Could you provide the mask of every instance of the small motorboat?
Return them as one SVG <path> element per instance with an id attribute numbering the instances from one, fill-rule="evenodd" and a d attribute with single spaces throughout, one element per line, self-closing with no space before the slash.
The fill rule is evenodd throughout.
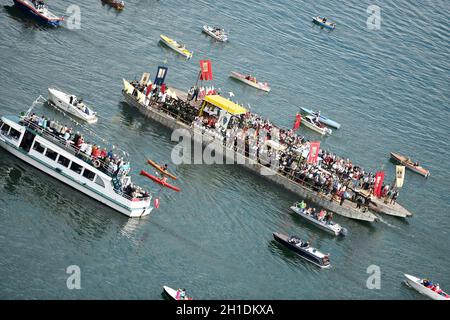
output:
<path id="1" fill-rule="evenodd" d="M 404 166 L 412 171 L 422 175 L 426 178 L 430 176 L 430 172 L 426 169 L 421 166 L 420 166 L 418 162 L 414 162 L 408 158 L 400 154 L 391 152 L 390 154 L 392 159 L 398 162 L 402 165 L 404 165 Z"/>
<path id="2" fill-rule="evenodd" d="M 77 118 L 85 121 L 89 123 L 97 123 L 98 119 L 95 112 L 91 109 L 85 105 L 81 98 L 80 100 L 74 95 L 67 94 L 58 89 L 54 88 L 48 88 L 49 97 L 49 101 L 55 105 L 58 108 L 68 113 Z"/>
<path id="3" fill-rule="evenodd" d="M 221 42 L 225 42 L 228 40 L 228 36 L 224 29 L 219 27 L 215 27 L 206 25 L 204 25 L 202 29 L 202 31 L 216 40 Z"/>
<path id="4" fill-rule="evenodd" d="M 56 15 L 49 11 L 46 3 L 42 0 L 13 0 L 16 7 L 17 7 L 22 11 L 26 13 L 36 19 L 40 22 L 50 26 L 54 26 L 55 27 L 60 25 L 64 19 L 64 18 Z"/>
<path id="5" fill-rule="evenodd" d="M 262 83 L 257 81 L 256 78 L 250 75 L 246 75 L 236 72 L 233 71 L 230 76 L 231 77 L 235 79 L 245 83 L 255 88 L 268 92 L 270 91 L 270 87 L 268 83 L 266 82 Z"/>
<path id="6" fill-rule="evenodd" d="M 155 162 L 153 160 L 149 159 L 147 160 L 148 164 L 152 165 L 154 167 L 159 170 L 162 174 L 166 175 L 175 180 L 177 180 L 177 177 L 165 170 Z"/>
<path id="7" fill-rule="evenodd" d="M 295 236 L 290 236 L 274 232 L 273 236 L 276 241 L 289 249 L 293 251 L 306 260 L 322 268 L 328 268 L 331 266 L 329 260 L 329 254 L 324 254 L 309 245 L 309 242 L 302 240 Z"/>
<path id="8" fill-rule="evenodd" d="M 322 135 L 324 135 L 328 134 L 328 135 L 332 134 L 332 130 L 328 128 L 320 122 L 318 124 L 315 120 L 315 116 L 311 116 L 307 115 L 301 123 L 301 125 L 303 125 L 309 128 Z"/>
<path id="9" fill-rule="evenodd" d="M 164 35 L 160 35 L 161 41 L 167 46 L 178 53 L 184 56 L 188 59 L 192 58 L 193 53 L 186 49 L 185 45 L 177 42 L 174 40 Z"/>
<path id="10" fill-rule="evenodd" d="M 331 127 L 338 129 L 342 126 L 341 125 L 335 121 L 328 118 L 320 114 L 320 111 L 313 111 L 313 110 L 302 107 L 301 108 L 301 109 L 305 114 L 310 115 L 315 117 L 318 113 L 319 115 L 319 121 L 324 124 Z"/>
<path id="11" fill-rule="evenodd" d="M 450 301 L 450 295 L 449 295 L 440 289 L 437 289 L 435 285 L 433 285 L 430 281 L 412 276 L 413 275 L 404 274 L 405 278 L 406 278 L 405 282 L 406 284 L 420 293 L 434 300 L 445 300 Z"/>
<path id="12" fill-rule="evenodd" d="M 295 204 L 295 205 L 290 207 L 291 209 L 301 217 L 305 219 L 323 230 L 324 230 L 336 236 L 346 236 L 348 232 L 346 228 L 343 227 L 338 224 L 331 221 L 327 222 L 328 221 L 321 221 L 314 217 L 308 214 L 305 209 L 302 209 Z"/>
<path id="13" fill-rule="evenodd" d="M 323 18 L 319 16 L 312 18 L 314 23 L 315 23 L 321 26 L 332 30 L 335 29 L 335 23 L 332 23 L 328 21 L 327 20 L 325 17 Z"/>
<path id="14" fill-rule="evenodd" d="M 182 190 L 181 189 L 166 182 L 164 178 L 160 178 L 146 172 L 147 171 L 141 170 L 140 174 L 166 187 L 178 192 Z"/>
<path id="15" fill-rule="evenodd" d="M 166 295 L 173 300 L 193 300 L 193 298 L 186 295 L 184 289 L 181 289 L 175 290 L 167 286 L 163 286 L 163 290 Z"/>
<path id="16" fill-rule="evenodd" d="M 101 3 L 107 4 L 116 9 L 117 10 L 123 10 L 125 5 L 124 1 L 114 0 L 100 0 L 103 2 Z"/>

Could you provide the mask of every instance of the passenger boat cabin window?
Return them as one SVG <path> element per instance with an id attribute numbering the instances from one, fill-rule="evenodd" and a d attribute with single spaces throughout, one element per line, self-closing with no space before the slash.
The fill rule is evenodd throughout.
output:
<path id="1" fill-rule="evenodd" d="M 57 162 L 65 167 L 69 167 L 70 161 L 70 160 L 61 155 L 60 155 Z"/>
<path id="2" fill-rule="evenodd" d="M 3 124 L 2 128 L 1 126 L 1 132 L 3 135 L 7 135 L 10 128 L 10 126 L 6 124 Z"/>
<path id="3" fill-rule="evenodd" d="M 100 178 L 97 174 L 96 180 L 95 178 L 95 183 L 100 186 L 104 188 L 105 188 L 105 184 L 102 178 Z"/>
<path id="4" fill-rule="evenodd" d="M 45 156 L 53 160 L 57 160 L 56 159 L 58 155 L 58 153 L 50 149 L 46 149 L 48 150 L 46 151 Z"/>
<path id="5" fill-rule="evenodd" d="M 20 138 L 21 134 L 22 133 L 18 131 L 13 128 L 11 128 L 10 131 L 9 135 L 12 139 L 17 140 Z"/>
<path id="6" fill-rule="evenodd" d="M 83 173 L 83 177 L 84 177 L 92 181 L 93 181 L 95 177 L 95 173 L 94 173 L 91 171 L 85 168 Z"/>
<path id="7" fill-rule="evenodd" d="M 42 154 L 44 153 L 45 149 L 46 148 L 42 146 L 39 142 L 35 141 L 33 148 L 33 150 L 34 150 Z"/>
<path id="8" fill-rule="evenodd" d="M 71 170 L 79 174 L 81 174 L 82 168 L 84 168 L 80 165 L 74 162 L 73 161 L 70 167 Z"/>

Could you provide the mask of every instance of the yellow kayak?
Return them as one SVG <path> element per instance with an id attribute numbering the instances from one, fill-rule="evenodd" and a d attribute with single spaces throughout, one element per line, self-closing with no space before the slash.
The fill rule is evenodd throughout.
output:
<path id="1" fill-rule="evenodd" d="M 165 44 L 170 48 L 189 59 L 192 57 L 193 53 L 186 49 L 185 45 L 178 43 L 174 40 L 164 35 L 160 35 L 161 41 Z"/>

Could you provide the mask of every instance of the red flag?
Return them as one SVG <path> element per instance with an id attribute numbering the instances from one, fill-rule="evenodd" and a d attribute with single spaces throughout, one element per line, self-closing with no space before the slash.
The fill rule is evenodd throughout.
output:
<path id="1" fill-rule="evenodd" d="M 320 141 L 318 142 L 310 142 L 310 148 L 308 156 L 307 163 L 311 163 L 316 164 L 318 159 L 318 156 L 320 148 Z"/>
<path id="2" fill-rule="evenodd" d="M 213 76 L 211 62 L 210 60 L 200 60 L 200 65 L 201 71 L 200 80 L 213 80 Z"/>
<path id="3" fill-rule="evenodd" d="M 164 94 L 166 90 L 166 85 L 163 83 L 161 86 L 161 93 L 163 93 Z"/>
<path id="4" fill-rule="evenodd" d="M 154 203 L 155 208 L 158 209 L 159 207 L 159 199 L 157 198 L 155 198 Z"/>
<path id="5" fill-rule="evenodd" d="M 381 197 L 382 185 L 384 178 L 384 172 L 382 171 L 378 171 L 375 176 L 374 191 L 374 195 L 379 198 Z"/>
<path id="6" fill-rule="evenodd" d="M 147 97 L 150 93 L 152 89 L 152 84 L 150 83 L 147 87 L 146 95 Z"/>
<path id="7" fill-rule="evenodd" d="M 302 118 L 300 114 L 297 114 L 296 117 L 295 124 L 294 122 L 293 130 L 294 130 L 298 129 L 301 123 Z"/>

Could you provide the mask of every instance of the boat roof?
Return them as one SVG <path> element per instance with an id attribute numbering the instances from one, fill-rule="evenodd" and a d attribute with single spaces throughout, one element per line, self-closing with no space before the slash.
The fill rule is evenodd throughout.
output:
<path id="1" fill-rule="evenodd" d="M 11 115 L 4 115 L 6 116 L 2 116 L 2 120 L 8 120 L 12 122 L 19 123 L 20 119 L 20 117 L 19 116 Z"/>
<path id="2" fill-rule="evenodd" d="M 230 100 L 223 97 L 219 95 L 208 95 L 203 99 L 213 105 L 226 111 L 231 114 L 236 115 L 247 113 L 247 109 L 237 104 L 236 104 Z"/>

